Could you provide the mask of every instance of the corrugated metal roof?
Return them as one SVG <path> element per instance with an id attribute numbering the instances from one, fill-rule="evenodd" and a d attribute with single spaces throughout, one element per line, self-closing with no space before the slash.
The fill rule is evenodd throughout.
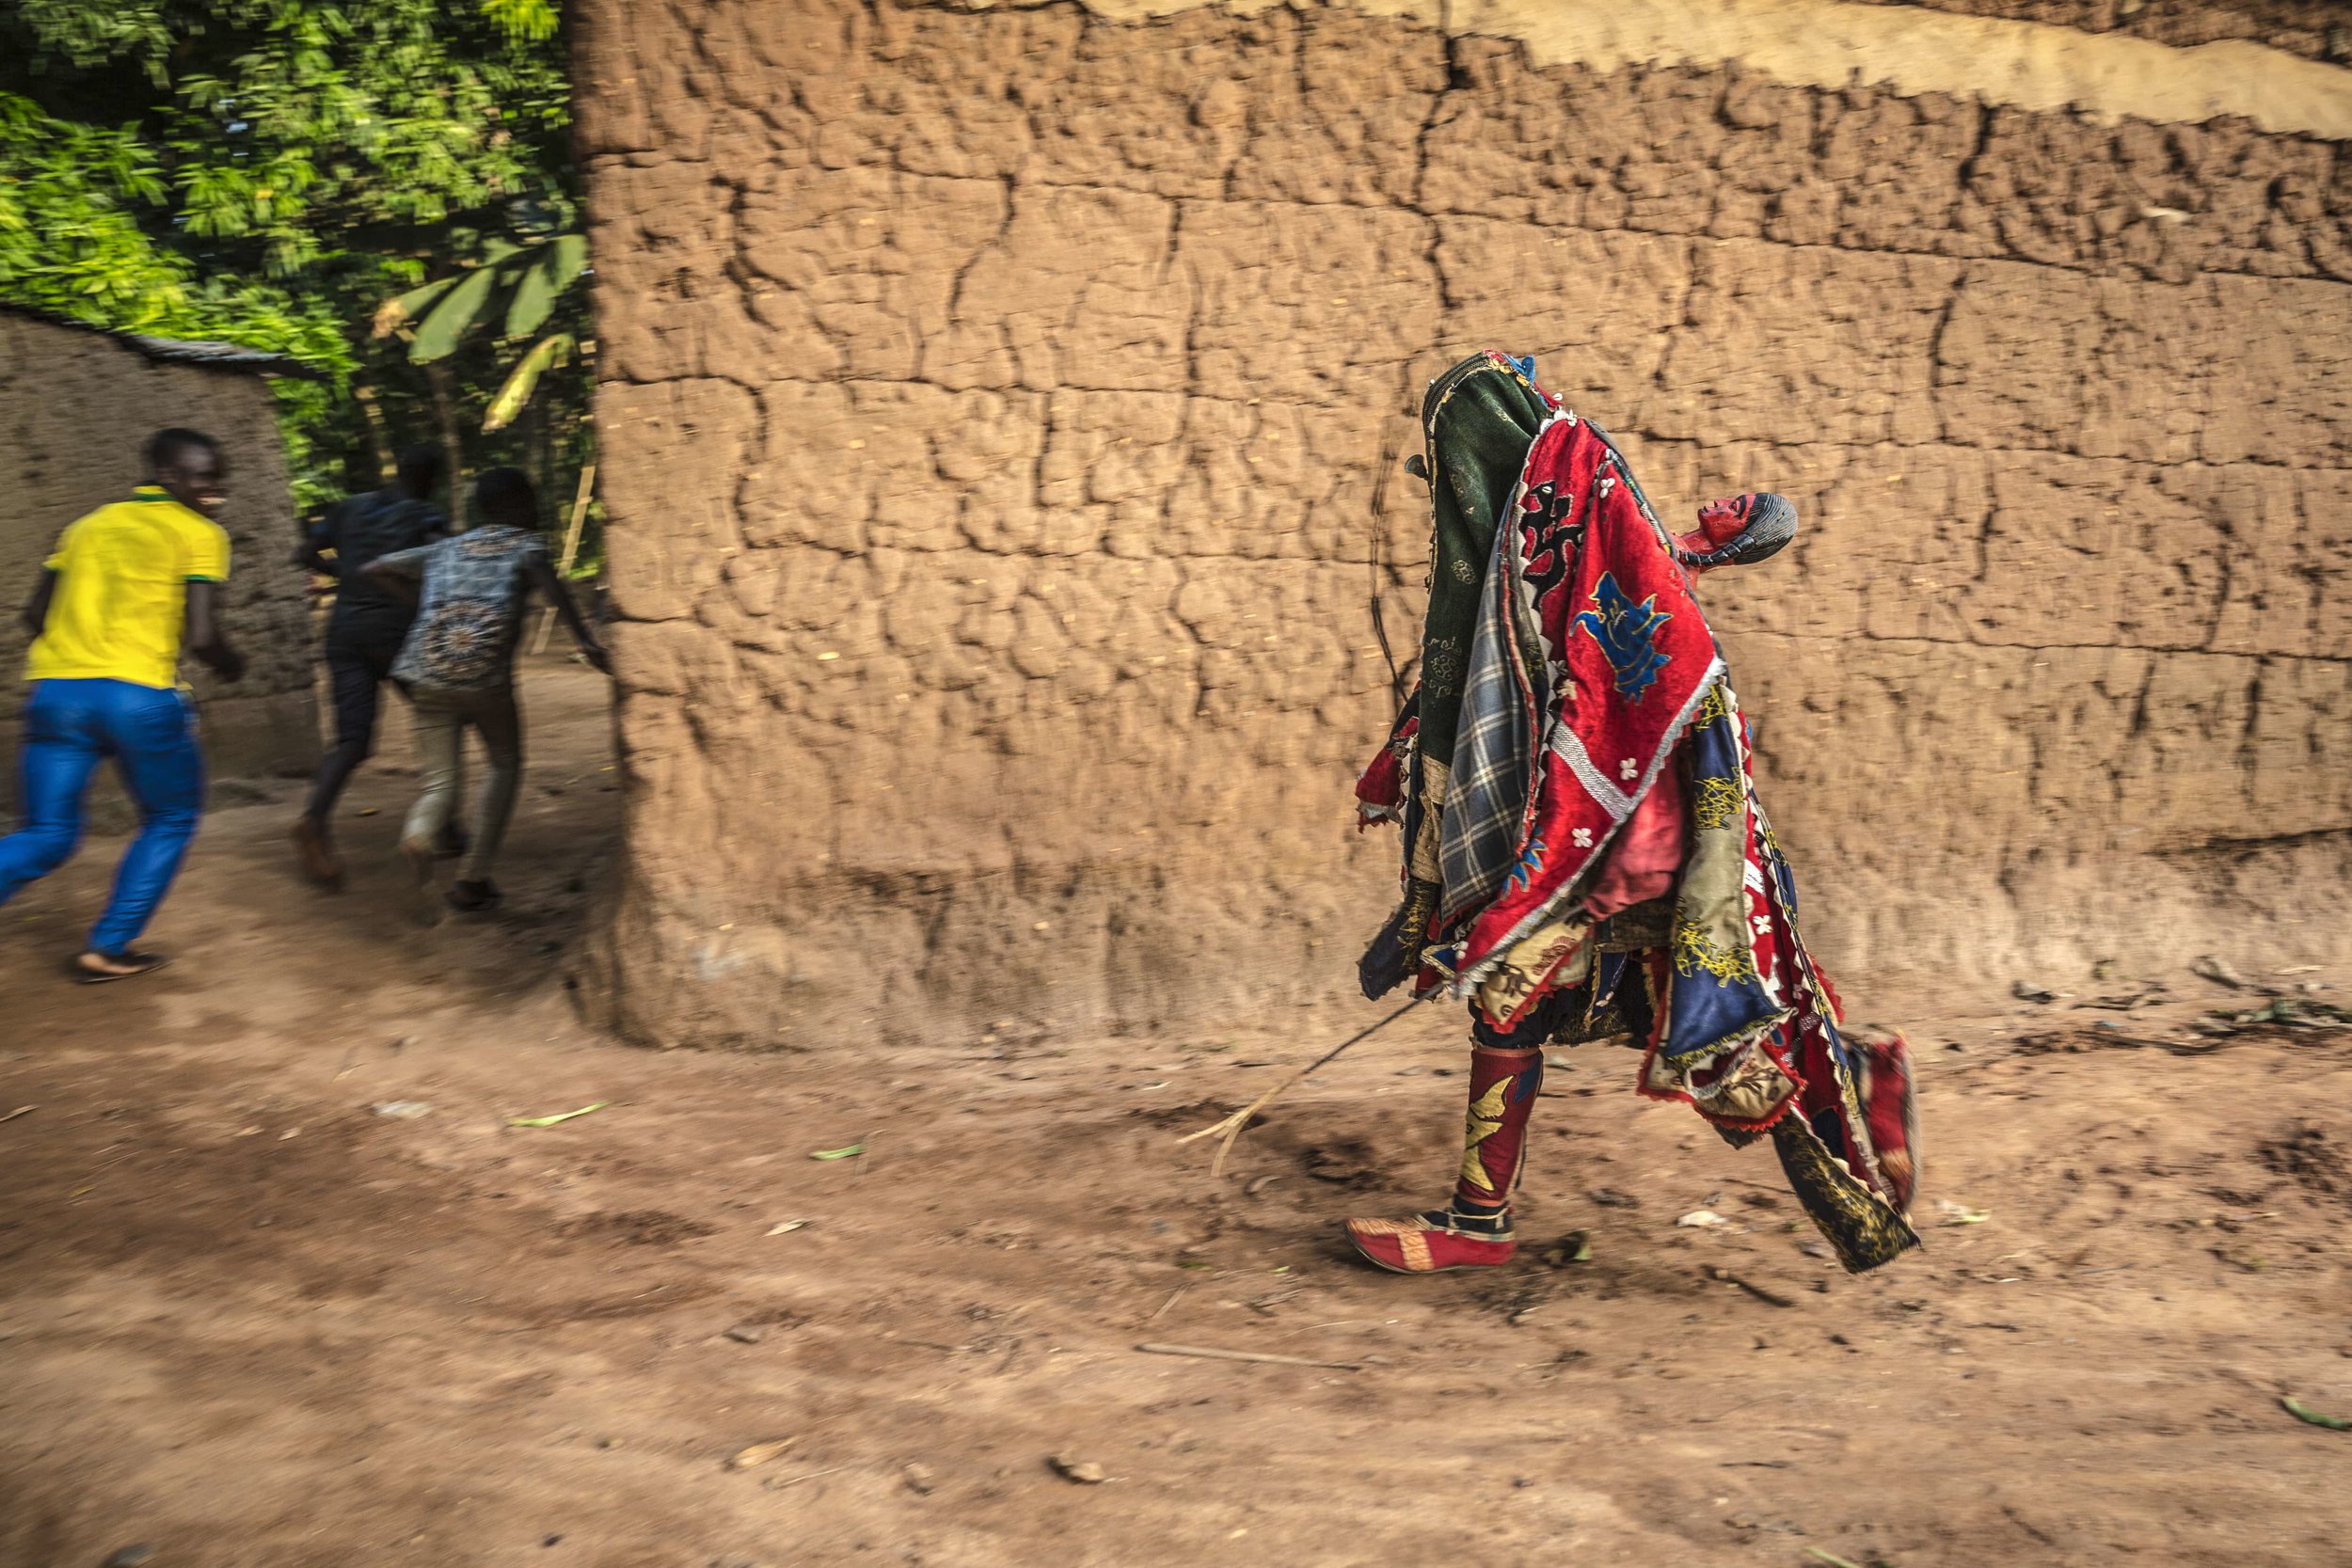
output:
<path id="1" fill-rule="evenodd" d="M 287 356 L 224 342 L 176 340 L 108 329 L 36 308 L 0 303 L 0 310 L 57 326 L 105 337 L 155 362 L 184 364 L 265 375 L 280 375 L 310 379 L 321 378 L 322 372 Z"/>

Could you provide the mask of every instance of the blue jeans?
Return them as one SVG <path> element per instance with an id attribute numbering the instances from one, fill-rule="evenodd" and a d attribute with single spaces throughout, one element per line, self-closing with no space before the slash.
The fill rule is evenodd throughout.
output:
<path id="1" fill-rule="evenodd" d="M 204 770 L 192 705 L 177 691 L 110 679 L 63 679 L 36 682 L 25 711 L 20 755 L 20 831 L 0 840 L 0 906 L 20 889 L 63 865 L 78 846 L 89 780 L 101 761 L 110 755 L 142 818 L 141 831 L 120 862 L 108 905 L 89 937 L 89 949 L 114 957 L 125 951 L 146 927 L 174 879 L 197 828 L 204 799 Z"/>

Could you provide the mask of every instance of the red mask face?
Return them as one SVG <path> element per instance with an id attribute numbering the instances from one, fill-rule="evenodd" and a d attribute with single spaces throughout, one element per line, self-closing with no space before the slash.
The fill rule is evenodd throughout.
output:
<path id="1" fill-rule="evenodd" d="M 1676 543 L 1684 556 L 1704 556 L 1716 550 L 1739 535 L 1747 523 L 1752 498 L 1742 495 L 1709 501 L 1697 510 L 1698 530 L 1677 536 Z M 1713 568 L 1685 560 L 1684 565 L 1694 577 Z"/>
<path id="2" fill-rule="evenodd" d="M 1780 550 L 1795 533 L 1796 512 L 1785 499 L 1761 492 L 1712 500 L 1698 510 L 1699 529 L 1675 539 L 1681 563 L 1693 576 L 1722 565 L 1763 560 Z M 1706 560 L 1720 554 L 1728 558 Z"/>

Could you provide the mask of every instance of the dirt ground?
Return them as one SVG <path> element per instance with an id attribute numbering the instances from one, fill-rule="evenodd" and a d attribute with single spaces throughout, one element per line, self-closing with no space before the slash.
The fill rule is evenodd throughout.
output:
<path id="1" fill-rule="evenodd" d="M 882 1056 L 855 1038 L 791 1056 L 646 1053 L 600 1038 L 575 1021 L 566 978 L 617 817 L 599 681 L 549 663 L 528 682 L 533 753 L 498 918 L 419 926 L 400 909 L 390 850 L 405 770 L 363 773 L 342 821 L 355 886 L 322 896 L 296 882 L 281 838 L 294 786 L 230 790 L 152 934 L 179 961 L 144 983 L 82 990 L 58 979 L 118 847 L 105 840 L 0 915 L 0 1565 L 76 1568 L 148 1544 L 155 1565 L 684 1568 L 860 1562 L 949 1565 L 1406 1563 L 1530 1560 L 1657 1564 L 2344 1563 L 2352 1436 L 2293 1419 L 2280 1396 L 2352 1416 L 2352 1280 L 2339 1239 L 2352 1203 L 2352 1036 L 2269 1032 L 2208 1040 L 2187 1022 L 2245 994 L 2172 974 L 2167 1001 L 2123 1013 L 2081 1006 L 2127 983 L 2042 975 L 2065 996 L 1914 1025 L 1926 1073 L 1926 1251 L 1861 1280 L 1841 1274 L 1796 1217 L 1766 1150 L 1729 1151 L 1685 1111 L 1635 1100 L 1629 1052 L 1569 1052 L 1539 1107 L 1525 1212 L 1533 1246 L 1506 1272 L 1406 1281 L 1352 1265 L 1336 1246 L 1337 1221 L 1433 1198 L 1458 1148 L 1457 1021 L 1417 1013 L 1278 1106 L 1215 1182 L 1206 1144 L 1176 1144 L 1362 1019 L 1304 1010 L 1281 1032 L 1137 1041 L 959 1036 Z M 1297 1355 L 1356 1370 L 1142 1354 L 1145 1340 Z M 598 1102 L 605 1108 L 548 1129 L 509 1122 Z M 1058 1474 L 1050 1457 L 1101 1467 L 1099 1485 Z M 775 1458 L 731 1469 L 730 1455 L 775 1441 Z"/>

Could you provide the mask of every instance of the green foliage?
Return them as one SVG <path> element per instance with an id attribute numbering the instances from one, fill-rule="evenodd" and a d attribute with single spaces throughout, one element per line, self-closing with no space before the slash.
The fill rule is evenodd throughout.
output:
<path id="1" fill-rule="evenodd" d="M 425 365 L 450 357 L 467 342 L 476 324 L 502 315 L 505 340 L 527 335 L 547 322 L 566 291 L 586 271 L 587 241 L 581 234 L 561 234 L 528 251 L 501 240 L 492 240 L 464 273 L 388 300 L 374 314 L 378 335 L 394 330 L 420 311 L 425 311 L 409 341 L 408 359 Z M 546 336 L 521 357 L 491 398 L 481 427 L 485 435 L 511 425 L 550 367 L 567 364 L 578 341 L 566 330 Z M 489 308 L 503 294 L 503 310 Z"/>
<path id="2" fill-rule="evenodd" d="M 558 19 L 552 0 L 484 0 L 484 8 L 486 15 L 511 37 L 536 41 L 552 38 L 557 30 Z"/>
<path id="3" fill-rule="evenodd" d="M 411 363 L 422 364 L 447 357 L 454 352 L 500 279 L 497 267 L 483 265 L 461 276 L 455 286 L 421 323 L 407 350 Z"/>
<path id="4" fill-rule="evenodd" d="M 560 295 L 586 270 L 589 245 L 584 234 L 559 234 L 541 251 L 517 280 L 506 312 L 504 335 L 511 339 L 537 331 L 552 311 Z"/>
<path id="5" fill-rule="evenodd" d="M 570 333 L 558 332 L 542 339 L 521 358 L 492 399 L 482 427 L 486 434 L 509 425 L 527 404 L 540 380 L 550 368 L 564 363 L 576 345 Z"/>
<path id="6" fill-rule="evenodd" d="M 119 328 L 228 340 L 290 354 L 327 373 L 326 382 L 278 384 L 290 467 L 304 505 L 376 483 L 382 454 L 412 440 L 459 441 L 514 379 L 512 354 L 458 320 L 432 367 L 413 363 L 403 325 L 458 302 L 501 298 L 518 332 L 587 339 L 584 301 L 564 289 L 584 258 L 568 146 L 569 106 L 560 14 L 548 0 L 18 0 L 0 9 L 0 297 Z M 519 462 L 557 491 L 585 454 L 587 372 L 580 360 L 552 352 L 539 363 L 530 414 L 468 462 Z M 502 280 L 469 264 L 515 259 Z"/>

